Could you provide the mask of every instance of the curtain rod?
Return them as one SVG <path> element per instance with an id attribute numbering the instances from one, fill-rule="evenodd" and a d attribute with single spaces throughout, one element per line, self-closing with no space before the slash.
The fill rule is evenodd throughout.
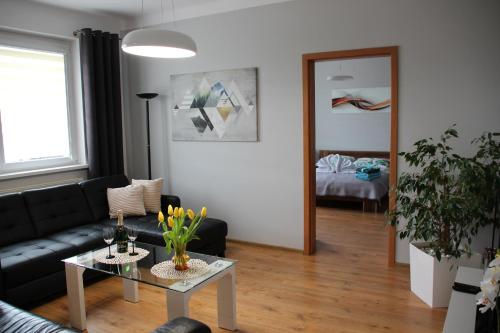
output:
<path id="1" fill-rule="evenodd" d="M 82 34 L 84 34 L 84 31 L 82 29 L 78 29 L 74 31 L 73 30 L 73 35 L 74 37 L 78 37 Z M 120 34 L 116 34 L 120 37 L 117 39 L 121 41 L 123 39 L 118 35 Z"/>

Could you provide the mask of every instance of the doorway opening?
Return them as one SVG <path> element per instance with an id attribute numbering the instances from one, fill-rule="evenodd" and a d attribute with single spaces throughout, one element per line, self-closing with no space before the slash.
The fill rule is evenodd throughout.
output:
<path id="1" fill-rule="evenodd" d="M 317 199 L 331 205 L 344 201 L 343 205 L 362 205 L 362 211 L 382 212 L 387 208 L 392 209 L 395 204 L 395 198 L 391 190 L 395 185 L 397 177 L 398 61 L 398 47 L 388 47 L 303 54 L 303 116 L 304 164 L 304 254 L 310 255 L 316 252 L 316 215 Z M 388 227 L 387 261 L 389 266 L 395 265 L 395 227 Z M 356 137 L 345 139 L 338 138 L 357 131 L 362 138 L 371 133 L 374 137 L 364 142 L 356 142 Z M 338 123 L 329 129 L 328 118 L 335 118 Z M 349 129 L 350 124 L 354 124 L 353 119 L 357 125 L 357 129 Z M 323 127 L 320 136 L 315 132 Z M 383 190 L 373 191 L 380 187 L 387 188 Z"/>

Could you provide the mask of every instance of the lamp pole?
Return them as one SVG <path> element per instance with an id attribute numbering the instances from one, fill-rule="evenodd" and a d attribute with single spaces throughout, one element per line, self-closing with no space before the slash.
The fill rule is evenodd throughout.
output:
<path id="1" fill-rule="evenodd" d="M 148 179 L 151 180 L 151 157 L 150 136 L 150 129 L 149 108 L 149 101 L 154 98 L 158 96 L 158 93 L 137 93 L 139 94 L 135 94 L 140 98 L 146 100 L 146 110 L 147 132 L 147 144 L 148 166 Z"/>

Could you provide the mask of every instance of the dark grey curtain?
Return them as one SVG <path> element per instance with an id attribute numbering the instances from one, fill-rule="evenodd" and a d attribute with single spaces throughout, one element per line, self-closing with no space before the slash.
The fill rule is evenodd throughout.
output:
<path id="1" fill-rule="evenodd" d="M 86 28 L 81 30 L 79 39 L 81 59 L 84 111 L 87 157 L 89 168 L 89 178 L 91 178 L 124 173 L 121 105 L 120 58 L 119 35 Z"/>

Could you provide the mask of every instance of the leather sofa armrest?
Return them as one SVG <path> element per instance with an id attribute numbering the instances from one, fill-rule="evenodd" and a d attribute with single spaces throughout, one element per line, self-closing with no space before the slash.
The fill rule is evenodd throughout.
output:
<path id="1" fill-rule="evenodd" d="M 181 206 L 181 202 L 179 197 L 178 196 L 170 195 L 163 195 L 162 193 L 161 198 L 161 208 L 163 212 L 167 211 L 168 205 L 172 205 L 172 207 L 179 207 Z"/>
<path id="2" fill-rule="evenodd" d="M 211 333 L 210 328 L 206 325 L 198 321 L 189 318 L 183 317 L 179 317 L 170 321 L 159 327 L 151 333 L 175 333 L 179 332 L 186 333 Z"/>

